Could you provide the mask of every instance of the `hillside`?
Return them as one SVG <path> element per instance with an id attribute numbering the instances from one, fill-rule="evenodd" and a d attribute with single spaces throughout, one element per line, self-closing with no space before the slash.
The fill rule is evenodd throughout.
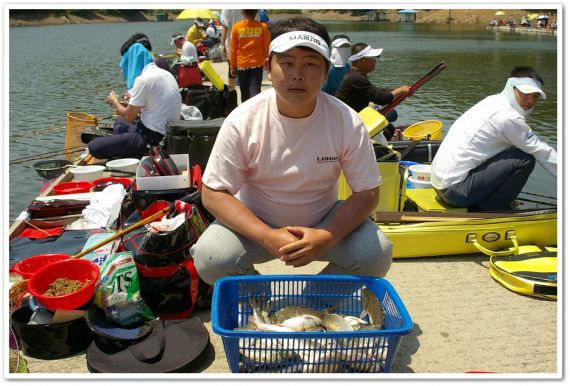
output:
<path id="1" fill-rule="evenodd" d="M 10 10 L 9 26 L 75 24 L 140 21 L 154 21 L 154 10 L 77 10 L 73 11 L 65 10 L 50 11 L 46 10 Z M 417 12 L 416 23 L 445 23 L 450 22 L 454 24 L 485 24 L 495 17 L 496 9 L 428 9 Z M 349 10 L 301 10 L 303 16 L 311 17 L 317 20 L 361 20 L 362 16 Z M 550 14 L 551 18 L 556 18 L 556 12 L 545 10 L 516 10 L 504 10 L 505 14 L 504 19 L 512 18 L 517 22 L 527 13 L 539 13 Z M 396 9 L 385 10 L 388 22 L 397 22 L 401 19 Z M 270 17 L 281 18 L 298 15 L 300 13 L 290 14 L 286 13 L 282 10 L 275 12 L 270 11 Z M 170 20 L 175 19 L 179 11 L 168 12 Z"/>

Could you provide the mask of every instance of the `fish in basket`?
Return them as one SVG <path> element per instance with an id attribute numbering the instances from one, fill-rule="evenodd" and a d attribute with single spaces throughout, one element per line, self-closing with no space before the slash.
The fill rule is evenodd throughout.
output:
<path id="1" fill-rule="evenodd" d="M 411 318 L 393 286 L 385 279 L 372 277 L 341 275 L 257 275 L 225 277 L 215 283 L 212 305 L 212 328 L 222 339 L 229 367 L 232 372 L 310 373 L 339 373 L 350 372 L 373 373 L 389 371 L 403 336 L 411 332 L 413 326 Z"/>

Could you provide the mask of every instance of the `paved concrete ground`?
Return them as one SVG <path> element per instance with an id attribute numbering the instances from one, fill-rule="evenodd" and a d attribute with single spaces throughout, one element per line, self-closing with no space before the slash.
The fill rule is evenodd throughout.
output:
<path id="1" fill-rule="evenodd" d="M 513 375 L 523 373 L 552 377 L 559 371 L 557 351 L 557 302 L 526 297 L 509 291 L 494 281 L 488 273 L 488 259 L 478 255 L 414 259 L 396 259 L 386 277 L 397 290 L 408 310 L 414 323 L 413 331 L 403 338 L 390 372 L 408 374 L 453 374 L 462 378 L 469 371 L 483 371 L 509 374 Z M 70 358 L 50 361 L 27 358 L 30 371 L 34 373 L 56 373 L 60 374 L 88 372 L 84 354 Z M 210 333 L 212 347 L 200 372 L 221 374 L 229 373 L 221 338 L 212 332 L 209 312 L 199 311 L 199 316 Z M 262 274 L 294 274 L 317 273 L 323 266 L 322 262 L 298 269 L 289 268 L 278 262 L 271 262 L 258 267 Z"/>
<path id="2" fill-rule="evenodd" d="M 476 377 L 481 375 L 464 373 L 471 371 L 481 371 L 507 374 L 511 377 L 534 378 L 554 378 L 562 372 L 561 366 L 562 360 L 558 355 L 558 344 L 562 347 L 558 314 L 561 308 L 557 302 L 527 297 L 508 291 L 493 280 L 489 274 L 487 257 L 480 255 L 460 256 L 395 260 L 386 278 L 391 282 L 398 292 L 406 306 L 414 323 L 413 331 L 403 338 L 391 370 L 405 378 L 420 378 L 435 374 L 449 375 L 456 378 Z M 227 377 L 229 370 L 225 357 L 222 341 L 212 330 L 209 312 L 197 312 L 209 332 L 212 346 L 203 365 L 198 371 L 208 376 Z M 50 361 L 28 358 L 28 367 L 32 373 L 48 373 L 68 379 L 67 373 L 88 373 L 84 353 L 71 358 Z M 257 267 L 263 274 L 294 274 L 317 273 L 323 266 L 322 262 L 298 269 L 289 268 L 278 262 L 271 262 Z M 215 63 L 216 71 L 226 80 L 227 68 L 224 63 Z"/>

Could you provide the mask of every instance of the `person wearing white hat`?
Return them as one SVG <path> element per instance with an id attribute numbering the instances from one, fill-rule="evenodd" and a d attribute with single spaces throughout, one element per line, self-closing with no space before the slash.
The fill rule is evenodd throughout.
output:
<path id="1" fill-rule="evenodd" d="M 206 25 L 205 21 L 201 18 L 196 18 L 193 25 L 187 30 L 186 36 L 186 40 L 190 42 L 195 45 L 200 41 L 207 38 L 205 31 Z"/>
<path id="2" fill-rule="evenodd" d="M 333 96 L 334 96 L 344 77 L 350 69 L 350 64 L 348 63 L 348 59 L 351 55 L 351 44 L 348 36 L 343 34 L 333 36 L 331 44 L 331 58 L 330 56 L 331 65 L 327 77 L 327 79 L 322 89 L 325 92 Z"/>
<path id="3" fill-rule="evenodd" d="M 385 105 L 390 103 L 398 97 L 408 95 L 409 91 L 409 85 L 404 85 L 392 90 L 388 88 L 381 88 L 372 84 L 368 78 L 368 74 L 375 70 L 376 59 L 382 54 L 383 50 L 382 48 L 375 49 L 365 43 L 357 43 L 352 48 L 352 54 L 349 58 L 351 65 L 351 69 L 344 78 L 336 93 L 336 97 L 358 112 L 369 106 L 370 102 L 379 105 Z M 395 128 L 391 123 L 382 132 L 388 141 L 392 138 Z M 386 116 L 387 120 L 391 122 L 398 118 L 394 112 L 392 117 Z"/>
<path id="4" fill-rule="evenodd" d="M 537 137 L 527 123 L 526 118 L 531 114 L 539 99 L 547 99 L 543 87 L 543 79 L 533 68 L 522 66 L 513 68 L 509 75 L 504 89 L 501 93 L 487 97 L 472 107 L 456 120 L 445 137 L 432 163 L 431 172 L 431 181 L 440 199 L 449 205 L 477 210 L 491 211 L 512 209 L 512 203 L 521 191 L 534 167 L 536 161 L 556 178 L 557 172 L 557 153 L 555 149 Z"/>
<path id="5" fill-rule="evenodd" d="M 202 192 L 203 204 L 216 218 L 190 249 L 200 278 L 212 285 L 218 278 L 230 275 L 255 274 L 254 265 L 278 259 L 284 266 L 301 267 L 315 261 L 329 262 L 321 273 L 385 276 L 392 263 L 392 243 L 368 216 L 378 204 L 380 180 L 374 150 L 366 129 L 358 114 L 337 99 L 321 91 L 330 63 L 328 32 L 323 25 L 305 17 L 296 17 L 275 23 L 271 29 L 271 39 L 266 68 L 273 87 L 245 101 L 228 115 L 221 126 L 204 172 Z M 344 201 L 338 201 L 338 181 L 342 171 L 353 193 Z"/>
<path id="6" fill-rule="evenodd" d="M 187 62 L 198 62 L 198 54 L 195 45 L 185 39 L 185 37 L 181 33 L 177 32 L 172 35 L 171 40 L 171 45 L 175 45 L 180 55 L 180 60 Z"/>

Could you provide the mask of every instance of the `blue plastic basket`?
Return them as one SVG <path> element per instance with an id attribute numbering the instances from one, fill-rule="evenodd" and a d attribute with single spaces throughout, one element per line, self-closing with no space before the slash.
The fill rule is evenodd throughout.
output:
<path id="1" fill-rule="evenodd" d="M 257 275 L 253 276 L 235 276 L 222 278 L 215 282 L 212 305 L 212 327 L 214 332 L 222 337 L 229 368 L 233 372 L 294 372 L 312 373 L 335 372 L 389 372 L 391 366 L 403 336 L 410 333 L 414 325 L 403 303 L 395 290 L 387 280 L 373 277 L 342 275 Z M 242 330 L 234 329 L 246 325 L 252 313 L 249 299 L 261 299 L 271 302 L 273 312 L 287 305 L 305 306 L 317 310 L 322 310 L 335 305 L 337 314 L 359 316 L 363 309 L 361 290 L 365 287 L 373 291 L 379 299 L 385 314 L 384 328 L 380 330 L 364 330 L 349 332 L 273 332 Z"/>

